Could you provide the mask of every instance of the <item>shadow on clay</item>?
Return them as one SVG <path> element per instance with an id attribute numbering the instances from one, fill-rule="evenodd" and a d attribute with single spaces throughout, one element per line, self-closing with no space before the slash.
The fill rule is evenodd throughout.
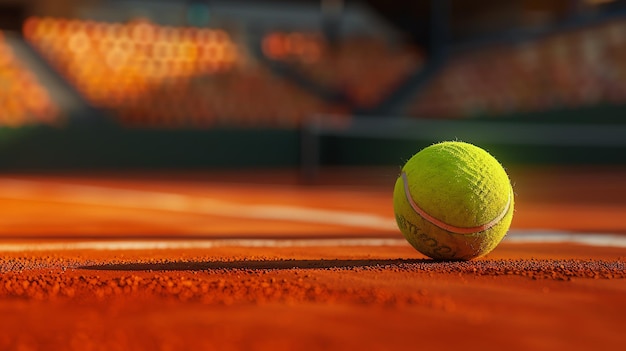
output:
<path id="1" fill-rule="evenodd" d="M 278 270 L 301 269 L 333 269 L 356 268 L 373 268 L 377 267 L 386 268 L 408 264 L 425 264 L 439 262 L 429 259 L 389 259 L 367 260 L 351 260 L 340 259 L 336 260 L 249 260 L 225 261 L 186 262 L 182 261 L 159 263 L 120 263 L 82 266 L 77 269 L 113 271 L 196 271 L 219 270 Z"/>

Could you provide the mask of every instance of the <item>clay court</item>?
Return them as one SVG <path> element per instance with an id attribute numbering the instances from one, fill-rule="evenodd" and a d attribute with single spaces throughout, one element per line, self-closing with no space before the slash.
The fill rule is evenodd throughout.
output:
<path id="1" fill-rule="evenodd" d="M 0 0 L 0 351 L 119 351 L 240 350 L 244 351 L 381 350 L 623 350 L 626 341 L 626 0 L 415 0 L 411 1 L 365 0 L 226 1 L 222 0 Z"/>
<path id="2" fill-rule="evenodd" d="M 280 350 L 347 349 L 381 350 L 431 348 L 460 349 L 619 349 L 624 342 L 626 270 L 625 169 L 615 168 L 529 168 L 510 170 L 516 193 L 516 212 L 510 233 L 490 255 L 467 262 L 437 262 L 421 255 L 406 242 L 394 223 L 391 198 L 396 169 L 324 169 L 317 184 L 301 185 L 295 171 L 256 171 L 254 182 L 247 171 L 91 174 L 4 174 L 0 179 L 0 202 L 4 211 L 0 227 L 0 313 L 0 350 L 150 350 L 216 349 Z"/>

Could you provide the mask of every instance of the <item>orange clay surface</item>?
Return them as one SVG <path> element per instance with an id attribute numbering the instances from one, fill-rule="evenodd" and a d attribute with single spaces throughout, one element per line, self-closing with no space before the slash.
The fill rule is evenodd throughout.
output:
<path id="1" fill-rule="evenodd" d="M 121 174 L 46 175 L 2 174 L 0 182 L 0 350 L 415 350 L 422 349 L 591 350 L 621 349 L 626 341 L 626 249 L 622 246 L 586 246 L 577 244 L 504 241 L 488 256 L 469 262 L 437 262 L 427 259 L 406 244 L 393 224 L 391 197 L 397 170 L 325 170 L 317 184 L 299 185 L 295 173 L 287 171 Z M 516 193 L 516 212 L 512 226 L 516 232 L 568 231 L 580 235 L 626 234 L 626 169 L 510 169 Z M 136 243 L 136 247 L 114 245 Z"/>

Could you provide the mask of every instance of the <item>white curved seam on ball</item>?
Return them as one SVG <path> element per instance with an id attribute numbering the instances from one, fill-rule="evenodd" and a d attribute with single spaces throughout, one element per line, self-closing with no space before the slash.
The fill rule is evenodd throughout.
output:
<path id="1" fill-rule="evenodd" d="M 404 187 L 405 195 L 410 205 L 415 212 L 430 223 L 444 230 L 458 234 L 471 234 L 487 230 L 491 228 L 497 224 L 505 217 L 509 210 L 511 203 L 511 192 L 509 192 L 508 199 L 503 211 L 494 219 L 482 225 L 473 227 L 460 227 L 448 224 L 432 216 L 422 209 L 413 199 L 410 192 L 407 174 L 403 171 L 401 175 Z"/>

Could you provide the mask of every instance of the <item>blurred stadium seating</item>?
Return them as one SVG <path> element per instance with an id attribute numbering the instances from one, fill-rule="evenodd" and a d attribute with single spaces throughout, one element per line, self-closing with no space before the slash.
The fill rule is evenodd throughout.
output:
<path id="1" fill-rule="evenodd" d="M 328 104 L 321 99 L 304 91 L 296 85 L 274 75 L 246 54 L 247 50 L 226 30 L 160 26 L 143 20 L 126 23 L 110 23 L 52 18 L 31 17 L 24 25 L 24 35 L 61 74 L 76 87 L 87 100 L 96 107 L 110 110 L 122 125 L 136 127 L 183 127 L 238 126 L 295 127 L 308 115 L 316 112 L 339 113 L 343 108 Z"/>
<path id="2" fill-rule="evenodd" d="M 426 52 L 413 43 L 379 33 L 347 32 L 329 40 L 322 27 L 315 29 L 294 25 L 292 29 L 263 28 L 259 30 L 260 53 L 254 53 L 255 39 L 238 26 L 188 27 L 157 24 L 146 19 L 113 22 L 30 16 L 23 25 L 23 36 L 80 94 L 91 106 L 107 111 L 120 124 L 127 127 L 206 128 L 217 126 L 249 127 L 254 126 L 295 128 L 301 125 L 303 120 L 314 114 L 348 115 L 352 112 L 373 110 L 400 89 L 407 89 L 407 79 L 429 64 Z M 515 114 L 605 104 L 626 104 L 626 20 L 619 18 L 597 25 L 561 31 L 511 44 L 476 46 L 460 52 L 453 52 L 441 71 L 419 88 L 403 114 L 431 118 L 458 118 Z M 42 87 L 38 88 L 33 75 L 21 69 L 19 74 L 34 93 L 21 95 L 44 96 L 14 114 L 13 121 L 31 119 L 51 120 L 58 112 Z M 302 78 L 343 99 L 331 99 L 308 89 L 297 81 L 276 73 L 265 60 L 294 69 Z M 10 60 L 10 49 L 2 47 L 3 75 L 15 77 L 17 70 L 15 62 Z"/>
<path id="3" fill-rule="evenodd" d="M 394 43 L 377 36 L 354 35 L 343 38 L 333 46 L 320 33 L 286 32 L 271 32 L 263 38 L 263 52 L 268 58 L 285 62 L 310 79 L 330 90 L 341 93 L 357 106 L 367 108 L 375 106 L 411 74 L 423 64 L 423 58 L 414 46 L 401 43 Z"/>
<path id="4" fill-rule="evenodd" d="M 490 116 L 501 116 L 514 113 L 523 113 L 576 108 L 600 104 L 623 105 L 626 101 L 626 19 L 617 19 L 598 25 L 555 33 L 537 39 L 516 44 L 474 49 L 453 56 L 442 71 L 418 96 L 409 109 L 411 115 L 422 117 L 455 118 Z"/>
<path id="5" fill-rule="evenodd" d="M 0 31 L 0 126 L 13 127 L 18 127 L 27 125 L 40 124 L 56 125 L 62 122 L 61 113 L 48 94 L 45 88 L 40 84 L 38 80 L 27 68 L 20 64 L 19 59 L 15 57 L 10 45 L 6 42 L 4 34 Z"/>

